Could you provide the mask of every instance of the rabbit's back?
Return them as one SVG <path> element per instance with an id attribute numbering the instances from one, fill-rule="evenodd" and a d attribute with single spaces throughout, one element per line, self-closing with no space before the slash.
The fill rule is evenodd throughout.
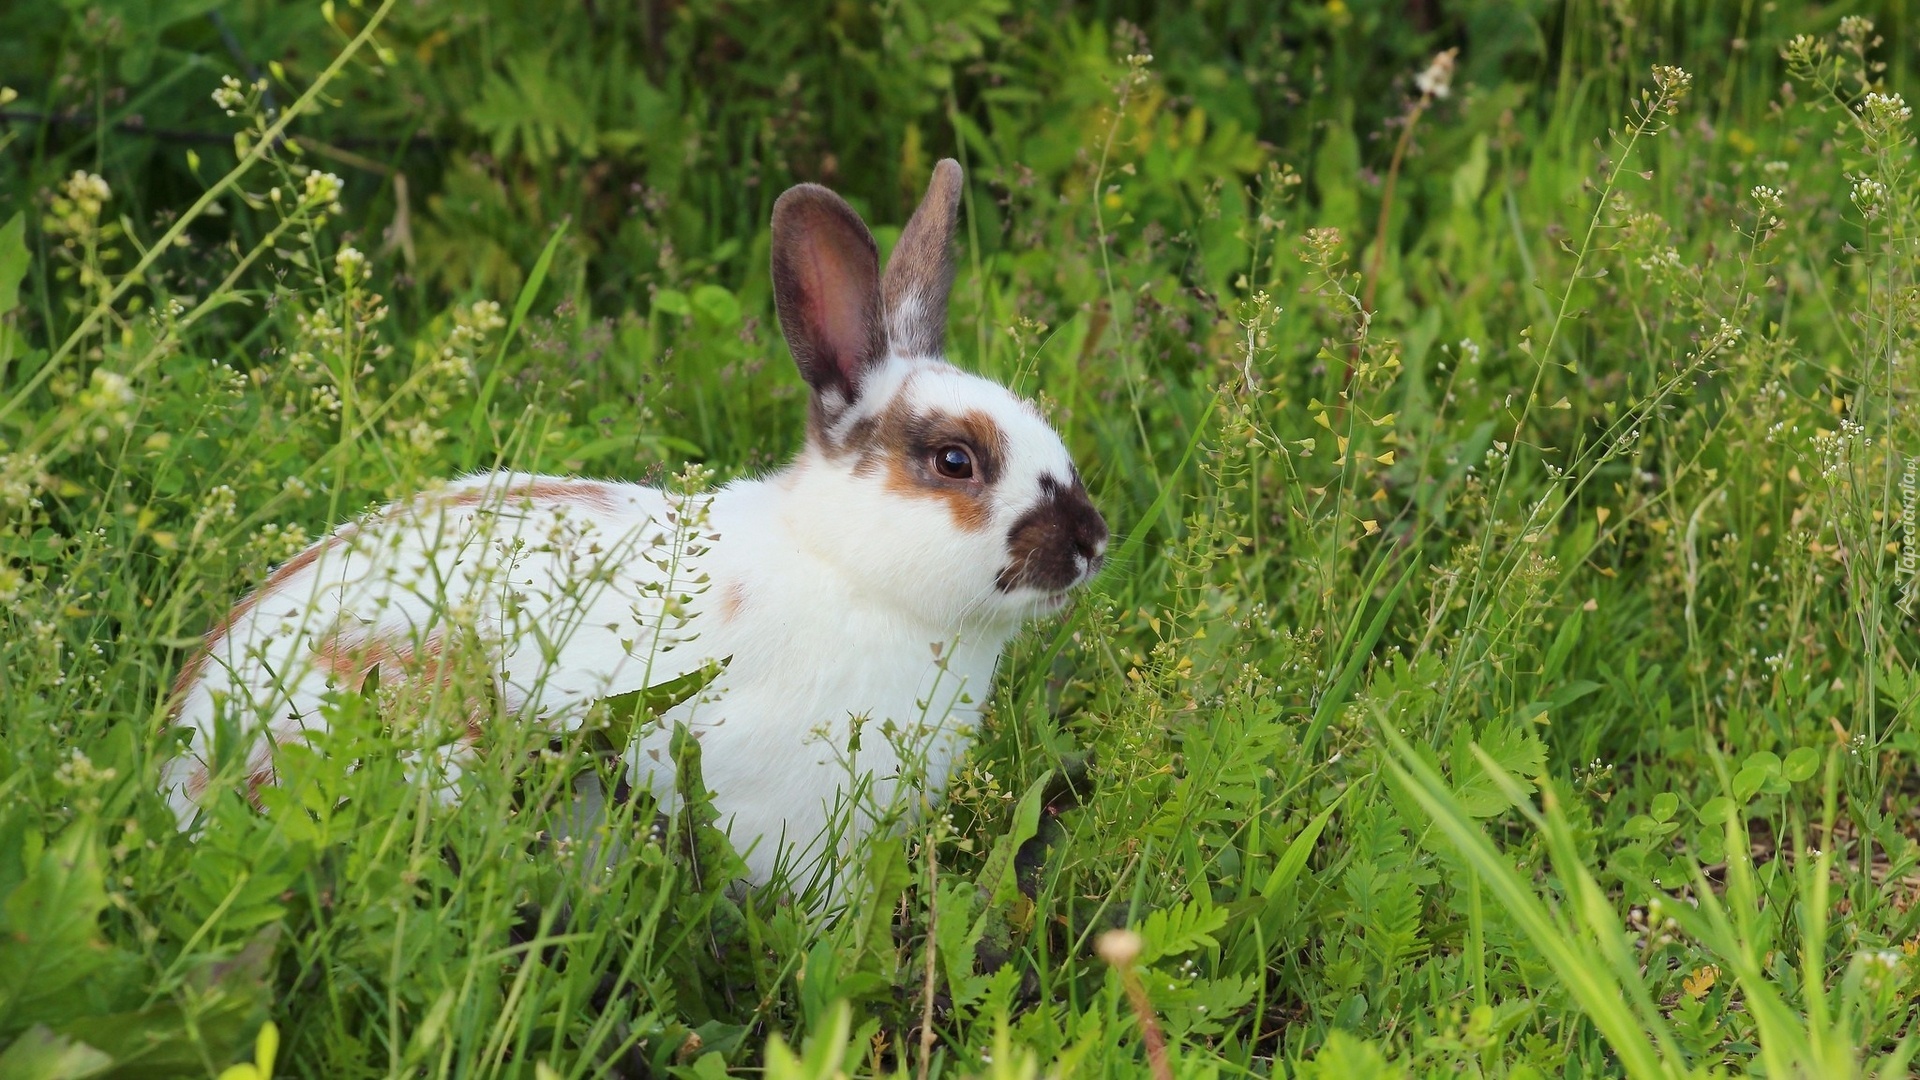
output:
<path id="1" fill-rule="evenodd" d="M 272 743 L 301 739 L 326 725 L 321 706 L 329 693 L 358 690 L 378 668 L 380 680 L 438 681 L 472 692 L 457 666 L 477 658 L 504 715 L 524 714 L 557 731 L 577 725 L 592 701 L 654 683 L 699 666 L 702 658 L 677 650 L 700 591 L 704 500 L 680 499 L 641 485 L 497 472 L 469 478 L 383 509 L 320 540 L 281 566 L 209 635 L 204 651 L 182 674 L 176 689 L 177 725 L 194 731 L 192 746 L 167 766 L 164 787 L 184 825 L 208 783 L 217 726 L 242 733 L 249 787 L 272 783 Z M 455 743 L 477 743 L 495 702 L 477 694 Z"/>

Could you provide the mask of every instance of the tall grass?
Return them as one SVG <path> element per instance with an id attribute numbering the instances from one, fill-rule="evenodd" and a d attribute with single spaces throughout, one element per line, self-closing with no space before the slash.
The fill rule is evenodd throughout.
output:
<path id="1" fill-rule="evenodd" d="M 49 57 L 1 108 L 36 118 L 0 138 L 0 1076 L 215 1075 L 233 1065 L 292 1075 L 1125 1075 L 1904 1076 L 1915 1057 L 1916 899 L 1913 368 L 1920 316 L 1907 11 L 1757 5 L 1519 5 L 1543 51 L 1460 14 L 1423 31 L 1392 4 L 1063 12 L 928 2 L 762 14 L 705 4 L 561 14 L 498 0 L 467 17 L 434 5 L 225 5 L 216 24 L 122 10 L 0 15 Z M 838 867 L 804 867 L 751 892 L 702 792 L 697 743 L 679 746 L 684 809 L 662 818 L 644 796 L 611 811 L 620 858 L 549 835 L 615 727 L 555 741 L 498 708 L 455 808 L 405 755 L 488 694 L 485 672 L 463 667 L 440 693 L 398 678 L 340 690 L 326 739 L 282 749 L 262 806 L 223 796 L 198 835 L 180 836 L 156 788 L 173 680 L 207 628 L 272 566 L 354 513 L 466 470 L 503 466 L 696 484 L 765 467 L 797 444 L 802 403 L 767 303 L 764 211 L 789 179 L 827 179 L 895 227 L 930 161 L 952 151 L 970 166 L 954 359 L 1040 397 L 1117 530 L 1110 569 L 1071 610 L 1015 645 L 976 749 L 916 818 Z M 1428 59 L 1459 45 L 1459 67 L 1443 85 Z"/>

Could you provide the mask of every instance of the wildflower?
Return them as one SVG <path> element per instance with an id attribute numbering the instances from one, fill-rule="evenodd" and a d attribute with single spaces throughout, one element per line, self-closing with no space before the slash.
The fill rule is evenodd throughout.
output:
<path id="1" fill-rule="evenodd" d="M 1678 111 L 1678 103 L 1685 97 L 1691 86 L 1692 76 L 1681 68 L 1670 65 L 1655 65 L 1652 70 L 1652 78 L 1660 94 L 1660 100 L 1655 107 L 1659 110 L 1674 114 Z"/>
<path id="2" fill-rule="evenodd" d="M 338 199 L 344 188 L 342 180 L 335 174 L 317 171 L 312 171 L 307 174 L 304 180 L 303 202 L 309 205 L 319 206 L 331 213 L 343 212 Z"/>
<path id="3" fill-rule="evenodd" d="M 1772 211 L 1778 211 L 1783 204 L 1783 195 L 1778 189 L 1764 185 L 1759 185 L 1752 188 L 1750 193 L 1751 197 L 1765 209 Z"/>
<path id="4" fill-rule="evenodd" d="M 1308 230 L 1303 241 L 1309 253 L 1316 261 L 1331 261 L 1336 254 L 1342 242 L 1341 231 L 1335 227 L 1317 227 Z"/>
<path id="5" fill-rule="evenodd" d="M 50 201 L 51 216 L 48 225 L 49 231 L 59 235 L 79 237 L 94 233 L 105 205 L 111 198 L 111 188 L 101 176 L 77 169 L 61 185 L 60 193 Z"/>
<path id="6" fill-rule="evenodd" d="M 35 455 L 24 453 L 0 454 L 0 510 L 17 510 L 32 507 L 38 491 L 43 489 L 48 481 L 40 459 Z"/>
<path id="7" fill-rule="evenodd" d="M 1851 15 L 1842 18 L 1837 28 L 1839 36 L 1856 52 L 1863 51 L 1874 30 L 1875 24 L 1871 19 L 1863 16 Z"/>
<path id="8" fill-rule="evenodd" d="M 1855 179 L 1851 191 L 1851 198 L 1853 202 L 1867 220 L 1874 220 L 1886 209 L 1889 193 L 1887 186 L 1875 179 L 1863 176 Z"/>
<path id="9" fill-rule="evenodd" d="M 1656 250 L 1638 261 L 1639 268 L 1655 273 L 1675 273 L 1685 268 L 1684 260 L 1674 247 L 1666 247 Z"/>
<path id="10" fill-rule="evenodd" d="M 1415 85 L 1425 99 L 1442 100 L 1449 96 L 1458 52 L 1458 48 L 1450 48 L 1435 55 L 1426 68 L 1415 77 Z"/>
<path id="11" fill-rule="evenodd" d="M 106 409 L 130 407 L 137 398 L 127 378 L 121 374 L 103 369 L 96 369 L 91 374 L 89 388 L 82 402 L 88 407 Z"/>
<path id="12" fill-rule="evenodd" d="M 1873 135 L 1884 137 L 1895 136 L 1913 118 L 1912 110 L 1898 93 L 1869 92 L 1861 100 L 1858 107 L 1864 128 Z"/>
<path id="13" fill-rule="evenodd" d="M 351 245 L 343 245 L 335 255 L 334 261 L 337 274 L 343 283 L 349 285 L 365 279 L 367 261 L 366 256 Z"/>
<path id="14" fill-rule="evenodd" d="M 1883 116 L 1893 121 L 1903 122 L 1912 119 L 1912 110 L 1905 102 L 1903 96 L 1897 93 L 1887 93 L 1870 92 L 1862 99 L 1861 108 L 1862 113 Z"/>
<path id="15" fill-rule="evenodd" d="M 483 334 L 505 328 L 506 322 L 498 302 L 491 300 L 480 300 L 465 308 L 455 308 L 456 325 L 467 326 Z"/>
<path id="16" fill-rule="evenodd" d="M 222 76 L 222 85 L 214 90 L 211 96 L 215 104 L 223 110 L 225 115 L 231 117 L 237 115 L 239 109 L 244 106 L 246 99 L 242 83 L 231 75 Z"/>
<path id="17" fill-rule="evenodd" d="M 1781 48 L 1780 55 L 1788 64 L 1790 68 L 1805 74 L 1809 73 L 1828 55 L 1829 49 L 1828 43 L 1811 35 L 1802 33 L 1792 38 Z"/>

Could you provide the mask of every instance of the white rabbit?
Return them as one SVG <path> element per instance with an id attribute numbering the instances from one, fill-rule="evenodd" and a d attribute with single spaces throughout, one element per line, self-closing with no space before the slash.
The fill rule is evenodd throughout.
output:
<path id="1" fill-rule="evenodd" d="M 846 851 L 913 774 L 937 793 L 978 721 L 1000 651 L 1027 618 L 1055 610 L 1101 567 L 1108 533 L 1060 439 L 1033 406 L 998 384 L 951 367 L 943 358 L 960 166 L 944 160 L 881 276 L 875 242 L 859 216 L 832 191 L 807 183 L 785 191 L 773 208 L 771 270 L 779 319 L 799 371 L 812 389 L 806 445 L 788 467 L 702 495 L 680 496 L 634 484 L 503 472 L 466 478 L 347 525 L 282 565 L 216 629 L 177 683 L 175 724 L 194 730 L 187 750 L 164 766 L 163 788 L 185 829 L 210 784 L 273 784 L 273 746 L 324 726 L 323 694 L 357 690 L 377 665 L 382 679 L 449 680 L 455 651 L 479 655 L 497 701 L 479 702 L 444 762 L 451 773 L 498 716 L 564 731 L 581 723 L 591 703 L 732 658 L 710 687 L 637 735 L 626 757 L 632 783 L 670 800 L 674 778 L 665 740 L 677 721 L 701 738 L 706 783 L 755 883 L 766 881 L 781 856 L 818 856 L 832 808 L 862 790 Z M 239 732 L 244 749 L 213 753 L 220 729 Z M 855 722 L 862 723 L 858 755 L 848 758 Z"/>

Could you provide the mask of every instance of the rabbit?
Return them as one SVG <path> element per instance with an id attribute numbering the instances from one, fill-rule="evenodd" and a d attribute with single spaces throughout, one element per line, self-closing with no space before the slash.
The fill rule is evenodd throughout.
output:
<path id="1" fill-rule="evenodd" d="M 636 733 L 623 758 L 630 784 L 672 805 L 675 779 L 666 741 L 678 723 L 700 740 L 706 784 L 755 885 L 766 883 L 778 863 L 830 856 L 829 820 L 843 803 L 860 807 L 838 840 L 843 857 L 884 816 L 911 775 L 937 796 L 978 722 L 1001 651 L 1027 620 L 1056 611 L 1102 568 L 1109 533 L 1060 437 L 1028 400 L 944 360 L 952 233 L 963 181 L 959 164 L 943 159 L 881 274 L 876 243 L 858 213 L 828 188 L 802 183 L 781 194 L 772 211 L 771 276 L 779 323 L 810 396 L 805 444 L 785 468 L 695 495 L 633 484 L 502 471 L 460 479 L 347 524 L 280 566 L 212 632 L 176 684 L 172 724 L 193 734 L 162 770 L 162 788 L 185 831 L 214 784 L 216 730 L 239 731 L 247 790 L 276 783 L 273 748 L 324 727 L 323 695 L 377 680 L 449 681 L 456 651 L 477 652 L 494 692 L 440 753 L 452 779 L 494 722 L 525 721 L 556 732 L 578 728 L 592 703 L 727 660 L 709 685 Z"/>

